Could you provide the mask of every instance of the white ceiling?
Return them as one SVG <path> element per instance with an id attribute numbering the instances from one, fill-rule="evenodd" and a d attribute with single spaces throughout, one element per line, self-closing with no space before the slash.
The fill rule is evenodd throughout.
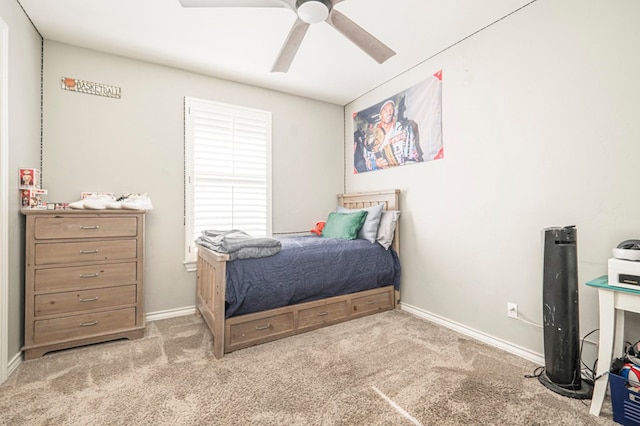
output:
<path id="1" fill-rule="evenodd" d="M 277 90 L 341 105 L 345 105 L 365 93 L 527 4 L 533 0 L 346 0 L 336 5 L 337 9 L 398 53 L 383 64 L 378 64 L 328 24 L 323 22 L 310 27 L 288 73 L 271 73 L 270 69 L 296 17 L 292 10 L 285 8 L 183 8 L 177 0 L 15 0 L 20 3 L 44 39 L 57 41 L 86 48 L 160 64 L 243 83 Z"/>

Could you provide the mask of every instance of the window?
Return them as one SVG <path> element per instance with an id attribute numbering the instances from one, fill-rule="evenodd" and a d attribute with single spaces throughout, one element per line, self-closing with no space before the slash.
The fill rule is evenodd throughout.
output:
<path id="1" fill-rule="evenodd" d="M 271 113 L 242 107 L 185 97 L 185 184 L 186 188 L 185 211 L 185 262 L 188 270 L 194 270 L 197 256 L 195 240 L 203 230 L 210 229 L 221 230 L 240 229 L 255 237 L 271 236 Z"/>

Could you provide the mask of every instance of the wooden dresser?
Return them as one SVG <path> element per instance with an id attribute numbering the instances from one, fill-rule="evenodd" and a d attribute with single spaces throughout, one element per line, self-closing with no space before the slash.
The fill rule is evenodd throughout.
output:
<path id="1" fill-rule="evenodd" d="M 23 349 L 26 360 L 37 358 L 50 351 L 121 338 L 135 339 L 144 336 L 145 321 L 143 302 L 143 269 L 145 212 L 129 210 L 23 210 L 26 220 L 25 319 L 25 341 Z"/>

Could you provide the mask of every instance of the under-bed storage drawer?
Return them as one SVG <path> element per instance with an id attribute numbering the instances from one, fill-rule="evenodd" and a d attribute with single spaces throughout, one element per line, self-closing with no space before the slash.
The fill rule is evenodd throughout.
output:
<path id="1" fill-rule="evenodd" d="M 243 347 L 268 341 L 286 334 L 292 334 L 295 332 L 293 311 L 253 320 L 245 321 L 240 323 L 234 324 L 232 319 L 227 319 L 228 330 L 227 337 L 229 340 L 229 346 L 234 346 L 239 345 Z"/>
<path id="2" fill-rule="evenodd" d="M 352 301 L 352 316 L 356 316 L 380 310 L 387 310 L 393 308 L 393 290 L 381 292 L 355 298 Z"/>
<path id="3" fill-rule="evenodd" d="M 343 299 L 343 301 L 327 304 L 306 309 L 301 309 L 298 314 L 298 329 L 303 329 L 320 325 L 336 321 L 341 321 L 349 315 L 347 301 Z"/>

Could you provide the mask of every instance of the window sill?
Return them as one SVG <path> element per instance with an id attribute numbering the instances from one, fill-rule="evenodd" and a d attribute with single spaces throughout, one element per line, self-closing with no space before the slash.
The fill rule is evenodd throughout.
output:
<path id="1" fill-rule="evenodd" d="M 197 262 L 195 261 L 185 261 L 183 264 L 187 272 L 195 272 L 197 269 Z"/>

